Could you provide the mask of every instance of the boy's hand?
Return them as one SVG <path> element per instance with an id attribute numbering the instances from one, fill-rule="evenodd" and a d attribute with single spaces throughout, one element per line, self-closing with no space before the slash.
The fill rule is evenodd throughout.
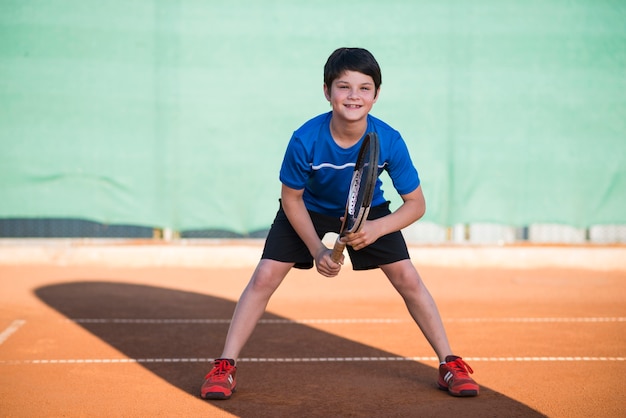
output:
<path id="1" fill-rule="evenodd" d="M 339 272 L 343 263 L 344 259 L 343 253 L 339 263 L 335 263 L 331 258 L 332 250 L 325 247 L 317 253 L 315 260 L 315 264 L 318 272 L 322 275 L 326 277 L 335 277 Z"/>
<path id="2" fill-rule="evenodd" d="M 366 247 L 371 244 L 375 242 L 381 235 L 379 232 L 377 227 L 378 223 L 374 221 L 365 221 L 360 231 L 355 233 L 349 233 L 344 236 L 342 240 L 345 244 L 351 246 L 355 250 L 359 250 Z"/>

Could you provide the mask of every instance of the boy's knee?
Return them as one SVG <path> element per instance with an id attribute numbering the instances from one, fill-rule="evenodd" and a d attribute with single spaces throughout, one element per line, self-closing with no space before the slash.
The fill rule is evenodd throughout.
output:
<path id="1" fill-rule="evenodd" d="M 253 276 L 250 282 L 250 286 L 253 290 L 260 291 L 272 291 L 276 289 L 280 284 L 284 276 L 282 272 L 278 272 L 274 269 L 267 265 L 263 265 L 258 267 Z"/>
<path id="2" fill-rule="evenodd" d="M 270 277 L 270 276 L 262 274 L 255 274 L 252 278 L 250 282 L 250 286 L 253 290 L 258 291 L 262 291 L 270 289 L 274 286 Z"/>
<path id="3" fill-rule="evenodd" d="M 394 275 L 389 277 L 389 279 L 398 292 L 402 295 L 409 294 L 414 294 L 415 292 L 419 292 L 425 289 L 425 287 L 419 275 L 410 271 L 406 271 L 399 274 Z"/>

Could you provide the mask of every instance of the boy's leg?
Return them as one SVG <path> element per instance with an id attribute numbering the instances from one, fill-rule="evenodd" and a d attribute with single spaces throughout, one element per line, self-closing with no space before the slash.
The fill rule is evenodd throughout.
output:
<path id="1" fill-rule="evenodd" d="M 446 357 L 452 354 L 445 330 L 436 304 L 411 261 L 408 259 L 385 265 L 381 265 L 380 267 L 388 278 L 394 287 L 402 297 L 411 315 L 434 350 L 441 362 L 445 361 Z"/>
<path id="2" fill-rule="evenodd" d="M 469 374 L 474 372 L 463 359 L 453 355 L 449 344 L 443 324 L 434 300 L 427 289 L 417 271 L 409 259 L 380 266 L 393 285 L 403 298 L 411 315 L 436 353 L 440 361 L 438 385 L 440 389 L 448 391 L 451 395 L 465 397 L 478 395 L 479 387 Z"/>
<path id="3" fill-rule="evenodd" d="M 226 339 L 221 358 L 237 359 L 241 350 L 252 333 L 258 321 L 264 312 L 268 303 L 270 298 L 294 264 L 267 259 L 263 259 L 259 263 L 248 284 L 244 290 L 236 306 Z"/>
<path id="4" fill-rule="evenodd" d="M 235 309 L 221 357 L 215 360 L 212 369 L 206 376 L 201 388 L 201 397 L 205 399 L 229 399 L 237 387 L 236 376 L 237 368 L 235 362 L 241 350 L 252 333 L 258 321 L 264 312 L 271 296 L 280 284 L 293 265 L 293 263 L 285 263 L 263 258 L 259 263 L 248 284 L 244 290 Z"/>

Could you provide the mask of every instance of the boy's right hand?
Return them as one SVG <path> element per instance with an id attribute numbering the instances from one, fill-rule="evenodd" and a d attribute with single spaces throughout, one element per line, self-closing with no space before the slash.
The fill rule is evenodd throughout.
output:
<path id="1" fill-rule="evenodd" d="M 343 253 L 340 260 L 338 264 L 334 262 L 331 257 L 333 250 L 325 247 L 320 251 L 318 252 L 315 258 L 315 263 L 317 271 L 322 275 L 326 277 L 335 277 L 339 272 L 343 263 L 344 259 Z"/>

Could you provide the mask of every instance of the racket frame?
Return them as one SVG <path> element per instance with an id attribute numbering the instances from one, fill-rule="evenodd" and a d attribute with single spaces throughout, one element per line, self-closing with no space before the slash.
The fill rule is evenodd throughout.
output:
<path id="1" fill-rule="evenodd" d="M 359 232 L 367 219 L 369 213 L 378 174 L 379 141 L 376 132 L 371 132 L 366 135 L 359 151 L 350 186 L 344 215 L 339 235 L 334 245 L 331 258 L 334 262 L 338 263 L 346 246 L 342 239 L 346 234 Z M 359 192 L 361 187 L 365 187 L 363 196 L 363 200 L 358 208 L 352 208 L 356 214 L 354 217 L 354 223 L 349 229 L 348 226 L 350 219 L 351 201 Z M 366 155 L 369 155 L 369 164 L 363 161 Z"/>

